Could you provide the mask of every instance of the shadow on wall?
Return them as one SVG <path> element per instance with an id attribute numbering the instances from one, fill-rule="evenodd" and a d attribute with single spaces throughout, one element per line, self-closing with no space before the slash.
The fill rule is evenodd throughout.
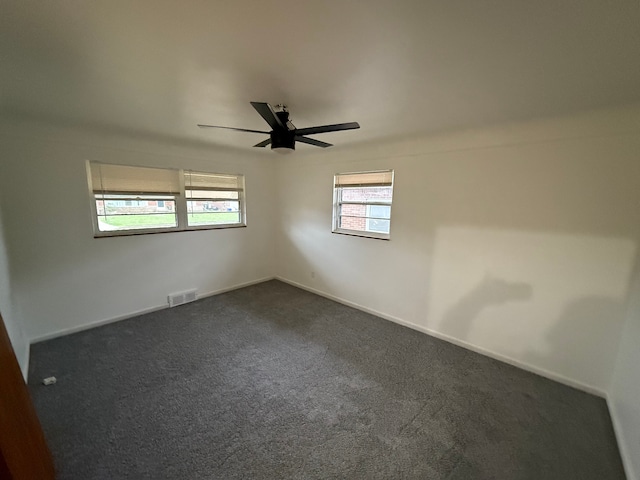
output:
<path id="1" fill-rule="evenodd" d="M 511 282 L 486 274 L 481 282 L 445 313 L 441 327 L 443 332 L 461 339 L 467 339 L 474 320 L 485 308 L 500 305 L 508 302 L 523 301 L 532 298 L 532 286 L 522 282 Z"/>
<path id="2" fill-rule="evenodd" d="M 622 301 L 604 296 L 593 295 L 579 298 L 567 304 L 545 336 L 545 342 L 539 350 L 525 352 L 523 358 L 526 363 L 542 366 L 554 367 L 572 378 L 578 378 L 585 365 L 592 365 L 591 382 L 597 381 L 592 377 L 598 377 L 598 385 L 607 385 L 614 367 L 615 356 L 607 354 L 616 350 L 619 339 L 619 327 L 624 307 Z"/>
<path id="3" fill-rule="evenodd" d="M 608 354 L 617 348 L 619 325 L 623 312 L 623 302 L 617 299 L 605 296 L 591 295 L 577 298 L 566 305 L 544 333 L 544 337 L 537 343 L 532 344 L 523 352 L 504 353 L 525 363 L 554 371 L 559 371 L 569 378 L 580 378 L 585 365 L 591 365 L 589 384 L 607 385 L 613 368 L 614 357 Z M 442 324 L 442 332 L 460 339 L 469 339 L 473 324 L 485 308 L 497 307 L 510 302 L 521 302 L 533 298 L 531 285 L 521 282 L 511 282 L 486 274 L 482 281 L 478 284 L 445 313 Z"/>

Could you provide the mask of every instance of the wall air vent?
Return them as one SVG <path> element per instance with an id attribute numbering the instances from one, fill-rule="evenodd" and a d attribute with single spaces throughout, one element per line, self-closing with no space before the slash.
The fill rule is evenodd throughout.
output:
<path id="1" fill-rule="evenodd" d="M 187 291 L 170 294 L 168 296 L 168 302 L 170 307 L 175 307 L 187 303 L 195 301 L 197 299 L 196 290 L 195 289 Z"/>

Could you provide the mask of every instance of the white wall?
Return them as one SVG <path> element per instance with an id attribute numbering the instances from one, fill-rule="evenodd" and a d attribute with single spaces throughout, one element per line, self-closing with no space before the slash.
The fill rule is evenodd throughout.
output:
<path id="1" fill-rule="evenodd" d="M 609 396 L 609 403 L 618 436 L 618 441 L 624 458 L 628 480 L 638 480 L 640 473 L 640 314 L 640 259 L 637 264 L 630 294 L 630 298 L 626 318 Z"/>
<path id="2" fill-rule="evenodd" d="M 600 394 L 610 391 L 622 451 L 638 453 L 640 422 L 637 385 L 640 285 L 633 286 L 634 307 L 626 309 L 630 280 L 640 241 L 640 161 L 640 107 L 530 123 L 322 151 L 273 160 L 277 157 L 129 136 L 0 122 L 0 282 L 0 304 L 23 368 L 26 364 L 27 342 L 166 304 L 166 293 L 195 287 L 203 294 L 278 275 L 285 280 L 376 312 L 391 319 Z M 248 228 L 93 239 L 84 163 L 86 159 L 140 165 L 178 167 L 246 174 L 249 224 Z M 332 179 L 335 172 L 393 168 L 396 174 L 391 242 L 331 234 Z"/>
<path id="3" fill-rule="evenodd" d="M 31 341 L 99 322 L 166 305 L 168 293 L 193 288 L 204 294 L 271 277 L 274 273 L 273 213 L 274 205 L 273 169 L 268 157 L 200 146 L 186 146 L 159 140 L 151 141 L 114 133 L 97 133 L 22 124 L 13 121 L 2 123 L 0 131 L 2 164 L 0 174 L 0 200 L 3 207 L 6 241 L 11 263 L 13 294 L 27 338 Z M 93 239 L 85 166 L 87 160 L 150 166 L 187 168 L 224 173 L 241 173 L 245 175 L 248 227 L 241 228 Z"/>
<path id="4" fill-rule="evenodd" d="M 29 344 L 24 334 L 22 326 L 19 322 L 19 316 L 15 310 L 13 303 L 12 288 L 10 272 L 10 262 L 6 247 L 4 226 L 2 216 L 2 210 L 0 207 L 0 310 L 10 339 L 16 356 L 21 368 L 23 375 L 26 381 L 27 376 L 29 357 Z"/>
<path id="5" fill-rule="evenodd" d="M 616 355 L 631 270 L 638 249 L 640 192 L 640 108 L 627 108 L 572 117 L 365 146 L 323 152 L 303 158 L 298 157 L 280 160 L 277 169 L 281 227 L 278 235 L 279 277 L 382 314 L 389 318 L 603 395 L 609 387 Z M 332 178 L 334 173 L 394 168 L 395 184 L 390 241 L 332 234 Z"/>

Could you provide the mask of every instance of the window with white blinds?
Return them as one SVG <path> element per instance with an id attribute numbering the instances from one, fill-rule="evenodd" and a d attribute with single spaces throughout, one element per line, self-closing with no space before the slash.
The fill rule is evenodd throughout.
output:
<path id="1" fill-rule="evenodd" d="M 172 169 L 118 165 L 95 162 L 87 162 L 89 184 L 92 195 L 92 206 L 95 236 L 107 236 L 245 226 L 244 201 L 244 177 L 240 175 L 222 174 Z"/>
<path id="2" fill-rule="evenodd" d="M 187 226 L 217 225 L 237 225 L 242 223 L 243 216 L 242 199 L 244 187 L 242 176 L 217 174 L 200 172 L 184 171 L 184 178 L 187 206 Z"/>
<path id="3" fill-rule="evenodd" d="M 392 170 L 383 171 L 345 173 L 335 175 L 334 184 L 333 232 L 382 239 L 390 239 L 391 211 L 393 192 L 393 182 L 394 174 Z"/>

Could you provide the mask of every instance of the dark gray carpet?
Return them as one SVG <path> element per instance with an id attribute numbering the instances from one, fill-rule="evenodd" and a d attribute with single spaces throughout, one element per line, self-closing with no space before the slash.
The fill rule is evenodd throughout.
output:
<path id="1" fill-rule="evenodd" d="M 31 349 L 30 388 L 59 471 L 59 479 L 309 479 L 332 478 L 365 479 L 624 479 L 624 473 L 604 400 L 276 281 L 269 282 L 35 345 Z M 52 374 L 59 379 L 55 386 L 43 386 L 37 382 Z"/>

